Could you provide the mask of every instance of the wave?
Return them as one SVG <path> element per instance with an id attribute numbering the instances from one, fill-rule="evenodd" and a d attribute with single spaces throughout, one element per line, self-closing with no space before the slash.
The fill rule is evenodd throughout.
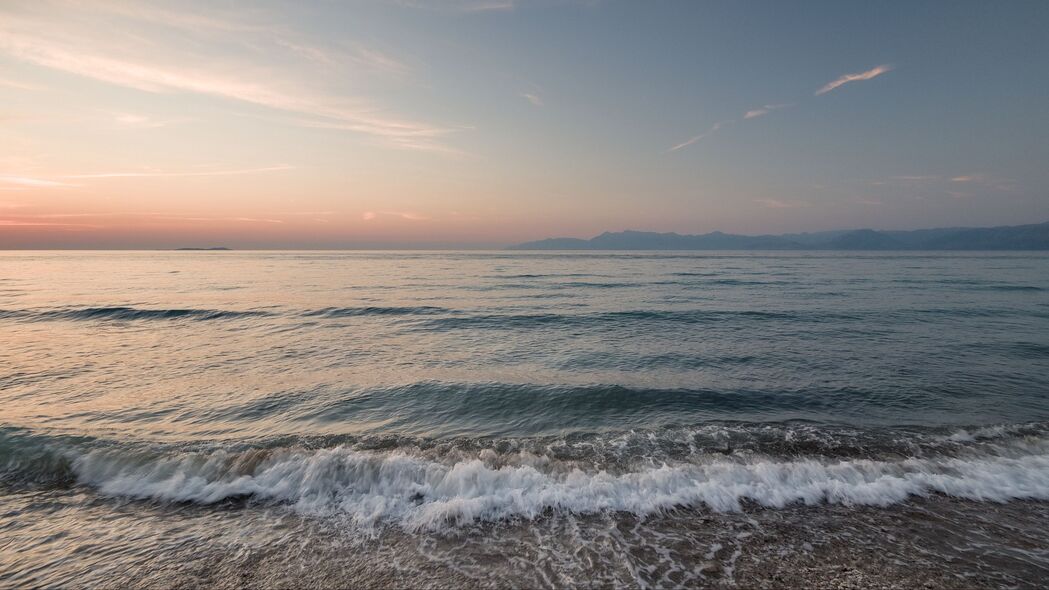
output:
<path id="1" fill-rule="evenodd" d="M 325 450 L 234 454 L 222 452 L 165 458 L 144 462 L 130 462 L 119 454 L 101 451 L 85 455 L 72 462 L 79 481 L 105 494 L 146 499 L 207 504 L 247 497 L 260 501 L 286 503 L 309 514 L 348 516 L 356 524 L 370 526 L 383 521 L 394 521 L 409 529 L 428 529 L 510 518 L 534 518 L 549 510 L 583 514 L 604 511 L 623 511 L 645 516 L 681 507 L 705 507 L 714 511 L 739 511 L 746 500 L 768 508 L 825 503 L 886 506 L 917 496 L 939 493 L 964 499 L 1002 502 L 1014 499 L 1049 499 L 1049 455 L 974 459 L 911 459 L 895 462 L 860 460 L 829 462 L 815 460 L 734 462 L 722 460 L 698 465 L 659 465 L 625 473 L 547 470 L 540 457 L 532 464 L 493 467 L 479 458 L 447 465 L 401 453 L 371 453 L 339 447 Z"/>
<path id="2" fill-rule="evenodd" d="M 838 323 L 869 320 L 876 315 L 881 318 L 890 317 L 902 321 L 929 321 L 933 318 L 1047 318 L 1049 314 L 1032 310 L 1002 309 L 979 307 L 953 308 L 923 308 L 874 312 L 860 310 L 824 311 L 752 309 L 735 310 L 713 309 L 646 309 L 568 313 L 490 313 L 424 305 L 420 306 L 384 306 L 328 307 L 309 310 L 231 310 L 188 308 L 142 308 L 127 306 L 103 306 L 0 310 L 0 319 L 32 321 L 67 320 L 107 321 L 172 320 L 222 320 L 279 316 L 332 319 L 371 316 L 438 316 L 429 318 L 421 317 L 413 323 L 417 328 L 441 330 L 470 329 L 514 329 L 543 326 L 585 327 L 599 325 L 613 326 L 626 322 L 706 325 L 747 322 L 775 322 L 813 324 Z M 534 297 L 564 297 L 554 291 Z M 609 283 L 598 286 L 627 286 Z"/>
<path id="3" fill-rule="evenodd" d="M 331 307 L 304 312 L 302 315 L 306 317 L 319 317 L 332 318 L 366 316 L 411 315 L 429 315 L 445 313 L 450 313 L 454 310 L 439 307 L 429 306 L 396 307 L 378 306 L 366 306 L 364 307 Z"/>
<path id="4" fill-rule="evenodd" d="M 320 391 L 303 400 L 301 392 L 284 393 L 273 403 L 285 403 L 284 416 L 297 422 L 322 428 L 343 423 L 378 423 L 384 432 L 399 433 L 429 432 L 434 436 L 479 436 L 540 435 L 561 432 L 585 432 L 597 429 L 630 429 L 640 425 L 686 423 L 729 417 L 758 420 L 787 416 L 821 417 L 830 412 L 869 419 L 887 395 L 892 404 L 928 411 L 936 403 L 921 391 L 881 393 L 866 390 L 829 387 L 821 390 L 778 390 L 627 387 L 613 384 L 536 384 L 497 382 L 467 382 L 419 381 L 396 386 Z M 254 403 L 230 407 L 223 416 L 236 419 L 257 416 Z"/>
<path id="5" fill-rule="evenodd" d="M 587 326 L 597 324 L 617 325 L 623 322 L 661 322 L 683 324 L 708 324 L 745 321 L 755 321 L 812 322 L 816 323 L 848 321 L 862 318 L 861 314 L 828 312 L 816 313 L 797 311 L 748 310 L 694 310 L 632 310 L 573 314 L 551 313 L 513 314 L 478 314 L 436 318 L 419 323 L 422 328 L 441 330 L 482 328 L 497 329 L 509 329 L 535 327 L 547 325 L 566 326 Z"/>
<path id="6" fill-rule="evenodd" d="M 186 451 L 106 447 L 87 450 L 70 447 L 53 452 L 49 463 L 40 461 L 40 441 L 20 435 L 0 439 L 9 474 L 12 460 L 30 469 L 30 458 L 52 465 L 61 476 L 105 495 L 163 502 L 185 502 L 206 505 L 235 501 L 288 506 L 304 514 L 341 518 L 363 527 L 391 524 L 410 530 L 433 530 L 508 519 L 534 519 L 550 512 L 581 514 L 625 511 L 642 517 L 688 507 L 730 513 L 751 504 L 770 509 L 827 504 L 887 506 L 912 498 L 942 495 L 974 501 L 1049 500 L 1049 439 L 1024 427 L 998 427 L 940 437 L 939 444 L 957 451 L 893 458 L 830 458 L 816 455 L 785 457 L 751 454 L 736 457 L 704 452 L 686 461 L 657 461 L 641 459 L 615 467 L 559 458 L 555 449 L 459 449 L 455 452 L 414 447 L 368 450 L 343 443 L 330 448 L 284 447 Z"/>
<path id="7" fill-rule="evenodd" d="M 20 319 L 30 321 L 63 320 L 110 320 L 125 321 L 148 320 L 209 320 L 232 319 L 271 315 L 267 312 L 255 310 L 242 311 L 201 309 L 154 309 L 123 306 L 67 308 L 40 310 L 0 310 L 0 319 Z"/>

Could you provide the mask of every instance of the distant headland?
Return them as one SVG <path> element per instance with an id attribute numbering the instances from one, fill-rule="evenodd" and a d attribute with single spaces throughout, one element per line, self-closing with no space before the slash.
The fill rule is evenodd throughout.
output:
<path id="1" fill-rule="evenodd" d="M 509 247 L 514 250 L 971 250 L 1049 250 L 1049 221 L 1038 224 L 977 228 L 944 228 L 903 231 L 885 231 L 869 229 L 845 230 L 810 233 L 750 236 L 717 232 L 695 235 L 634 231 L 606 232 L 590 239 L 566 238 L 553 238 L 523 243 Z"/>
<path id="2" fill-rule="evenodd" d="M 174 249 L 177 251 L 230 251 L 232 248 L 224 247 L 182 247 Z"/>

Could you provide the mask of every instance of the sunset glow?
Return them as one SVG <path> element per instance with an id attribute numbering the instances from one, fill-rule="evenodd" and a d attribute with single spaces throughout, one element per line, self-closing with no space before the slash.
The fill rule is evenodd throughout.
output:
<path id="1" fill-rule="evenodd" d="M 933 27 L 967 12 L 966 6 L 939 12 L 915 7 L 890 21 L 874 6 L 813 3 L 787 12 L 774 2 L 763 12 L 725 4 L 550 1 L 492 3 L 472 0 L 420 2 L 370 0 L 313 4 L 40 0 L 0 5 L 0 248 L 126 248 L 216 244 L 239 247 L 360 247 L 495 246 L 555 235 L 589 236 L 607 230 L 782 232 L 861 227 L 889 228 L 1023 223 L 1045 217 L 1049 180 L 1046 171 L 1047 46 L 1033 13 L 1045 13 L 1038 3 L 987 17 L 1015 34 L 988 36 L 976 25 Z M 718 23 L 747 22 L 731 30 Z"/>

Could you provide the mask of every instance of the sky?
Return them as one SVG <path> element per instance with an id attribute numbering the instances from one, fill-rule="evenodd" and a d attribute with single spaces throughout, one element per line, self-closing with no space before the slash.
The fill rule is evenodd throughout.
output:
<path id="1" fill-rule="evenodd" d="M 702 233 L 713 231 L 755 234 L 858 228 L 894 229 L 1022 224 L 1049 220 L 1049 1 L 821 1 L 433 0 L 130 2 L 111 0 L 3 0 L 0 4 L 0 248 L 154 248 L 220 246 L 251 248 L 491 247 L 554 236 L 586 237 L 624 229 Z"/>

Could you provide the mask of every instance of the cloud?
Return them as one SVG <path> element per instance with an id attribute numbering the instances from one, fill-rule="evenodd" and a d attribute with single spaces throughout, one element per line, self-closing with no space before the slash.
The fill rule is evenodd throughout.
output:
<path id="1" fill-rule="evenodd" d="M 894 66 L 884 64 L 863 72 L 847 74 L 841 76 L 835 80 L 828 83 L 814 93 L 818 96 L 827 93 L 845 84 L 852 82 L 869 80 L 888 72 L 892 70 Z"/>
<path id="2" fill-rule="evenodd" d="M 294 167 L 285 165 L 276 165 L 267 167 L 240 169 L 168 172 L 162 171 L 136 171 L 89 173 L 65 175 L 61 178 L 78 179 L 107 178 L 152 177 L 182 177 L 205 176 L 218 176 L 251 174 L 295 169 Z"/>
<path id="3" fill-rule="evenodd" d="M 901 176 L 891 176 L 890 179 L 898 181 L 907 181 L 916 182 L 937 180 L 941 177 L 934 175 L 903 175 Z"/>
<path id="4" fill-rule="evenodd" d="M 763 116 L 773 111 L 792 106 L 791 104 L 769 104 L 746 112 L 743 117 L 745 119 L 751 119 Z"/>
<path id="5" fill-rule="evenodd" d="M 375 220 L 382 216 L 395 217 L 405 220 L 414 221 L 424 221 L 430 219 L 427 217 L 413 212 L 393 211 L 367 211 L 362 214 L 362 220 L 369 221 Z"/>
<path id="6" fill-rule="evenodd" d="M 90 7 L 93 13 L 104 13 L 110 16 L 123 18 L 135 21 L 144 21 L 195 33 L 218 32 L 226 33 L 243 32 L 277 32 L 277 28 L 261 23 L 253 23 L 245 19 L 245 10 L 237 14 L 220 14 L 204 15 L 184 9 L 170 10 L 154 3 L 113 1 L 109 0 L 93 0 Z"/>
<path id="7" fill-rule="evenodd" d="M 512 11 L 515 7 L 515 0 L 396 0 L 397 4 L 407 7 L 470 13 L 506 11 Z"/>
<path id="8" fill-rule="evenodd" d="M 238 27 L 236 22 L 185 14 L 169 23 L 165 12 L 139 7 L 112 9 L 136 22 L 103 25 L 80 19 L 98 15 L 77 12 L 78 4 L 49 7 L 69 18 L 56 19 L 49 13 L 28 16 L 0 9 L 0 52 L 24 62 L 144 92 L 158 94 L 193 93 L 296 114 L 317 124 L 331 123 L 344 130 L 371 136 L 392 147 L 415 150 L 448 151 L 440 140 L 453 130 L 446 127 L 394 116 L 360 95 L 332 92 L 333 70 L 348 81 L 354 72 L 352 68 L 281 67 L 281 60 L 259 59 L 260 52 L 277 47 L 280 39 L 273 30 L 252 26 Z M 364 67 L 404 73 L 407 67 L 377 50 L 358 47 L 348 60 Z M 170 36 L 150 34 L 156 26 L 176 26 L 203 38 L 181 43 L 162 42 Z M 290 43 L 301 54 L 311 52 L 307 45 L 285 42 L 285 50 Z M 317 49 L 310 55 L 323 60 L 327 54 Z M 200 20 L 209 24 L 199 30 L 192 27 Z M 228 51 L 232 45 L 241 51 Z"/>
<path id="9" fill-rule="evenodd" d="M 951 182 L 962 183 L 975 182 L 981 180 L 981 175 L 961 175 L 950 178 Z"/>
<path id="10" fill-rule="evenodd" d="M 871 206 L 880 206 L 884 204 L 881 200 L 873 198 L 867 197 L 860 197 L 855 200 L 859 204 Z"/>
<path id="11" fill-rule="evenodd" d="M 43 90 L 44 87 L 11 79 L 9 78 L 0 77 L 0 87 L 10 88 L 14 89 L 30 91 L 36 91 Z"/>
<path id="12" fill-rule="evenodd" d="M 786 201 L 769 198 L 763 198 L 759 199 L 754 199 L 755 202 L 769 208 L 781 209 L 792 208 L 801 208 L 810 206 L 812 204 L 802 201 Z"/>
<path id="13" fill-rule="evenodd" d="M 18 187 L 41 188 L 47 188 L 70 187 L 75 185 L 57 181 L 30 177 L 9 175 L 0 175 L 0 183 L 14 185 Z"/>
<path id="14" fill-rule="evenodd" d="M 279 224 L 285 223 L 284 220 L 272 218 L 246 217 L 224 217 L 175 215 L 159 212 L 110 212 L 49 213 L 20 215 L 18 219 L 34 221 L 53 219 L 78 219 L 85 218 L 90 219 L 121 218 L 137 218 L 145 220 L 152 219 L 174 221 L 210 222 L 233 222 Z"/>
<path id="15" fill-rule="evenodd" d="M 708 130 L 671 147 L 666 151 L 671 152 L 679 150 L 689 146 L 717 132 L 726 126 L 734 123 L 734 120 L 727 120 L 718 122 L 711 126 Z M 758 118 L 776 110 L 793 106 L 792 104 L 768 104 L 756 109 L 748 110 L 743 116 L 743 120 Z"/>
<path id="16" fill-rule="evenodd" d="M 4 191 L 49 188 L 67 188 L 81 186 L 63 181 L 73 179 L 141 178 L 160 177 L 224 176 L 261 173 L 294 169 L 294 167 L 285 165 L 277 165 L 268 167 L 237 169 L 184 171 L 161 171 L 157 170 L 135 171 L 101 172 L 57 175 L 61 180 L 56 180 L 16 175 L 0 174 L 0 190 Z"/>
<path id="17" fill-rule="evenodd" d="M 711 126 L 707 131 L 692 137 L 668 149 L 667 152 L 673 152 L 685 148 L 710 135 L 715 133 L 724 127 L 735 122 L 731 120 L 718 122 Z"/>
<path id="18" fill-rule="evenodd" d="M 394 142 L 397 147 L 404 149 L 414 149 L 451 156 L 460 157 L 470 155 L 466 151 L 455 148 L 436 141 L 440 136 L 452 132 L 450 128 L 420 131 L 413 134 L 405 133 L 396 137 Z M 308 128 L 340 130 L 347 131 L 360 131 L 356 124 L 332 121 L 298 120 L 292 123 Z M 468 129 L 471 127 L 463 127 L 459 129 Z"/>
<path id="19" fill-rule="evenodd" d="M 279 215 L 298 216 L 325 216 L 334 215 L 338 212 L 332 211 L 296 211 L 294 212 L 286 212 L 278 213 Z"/>
<path id="20" fill-rule="evenodd" d="M 544 106 L 544 102 L 542 98 L 538 95 L 533 93 L 523 93 L 521 96 L 530 102 L 533 106 L 540 107 Z"/>
<path id="21" fill-rule="evenodd" d="M 369 48 L 357 45 L 354 54 L 351 58 L 354 62 L 367 67 L 373 70 L 394 74 L 401 75 L 407 74 L 411 71 L 411 67 L 399 60 L 375 49 Z"/>
<path id="22" fill-rule="evenodd" d="M 399 76 L 409 74 L 412 68 L 405 63 L 381 51 L 358 44 L 354 44 L 349 52 L 335 49 L 325 49 L 305 42 L 278 37 L 274 41 L 277 45 L 286 49 L 296 56 L 329 68 L 340 68 L 349 65 L 358 65 L 373 71 L 382 72 Z"/>
<path id="23" fill-rule="evenodd" d="M 92 228 L 97 226 L 90 225 L 62 223 L 26 221 L 18 219 L 0 219 L 0 226 L 7 227 L 53 227 L 76 228 Z"/>
<path id="24" fill-rule="evenodd" d="M 253 223 L 258 223 L 281 224 L 285 222 L 283 220 L 260 218 L 235 217 L 230 219 L 231 221 Z"/>
<path id="25" fill-rule="evenodd" d="M 119 125 L 123 127 L 144 129 L 153 128 L 161 128 L 186 122 L 192 120 L 188 118 L 167 119 L 163 120 L 135 114 L 131 113 L 113 113 L 113 120 Z"/>

